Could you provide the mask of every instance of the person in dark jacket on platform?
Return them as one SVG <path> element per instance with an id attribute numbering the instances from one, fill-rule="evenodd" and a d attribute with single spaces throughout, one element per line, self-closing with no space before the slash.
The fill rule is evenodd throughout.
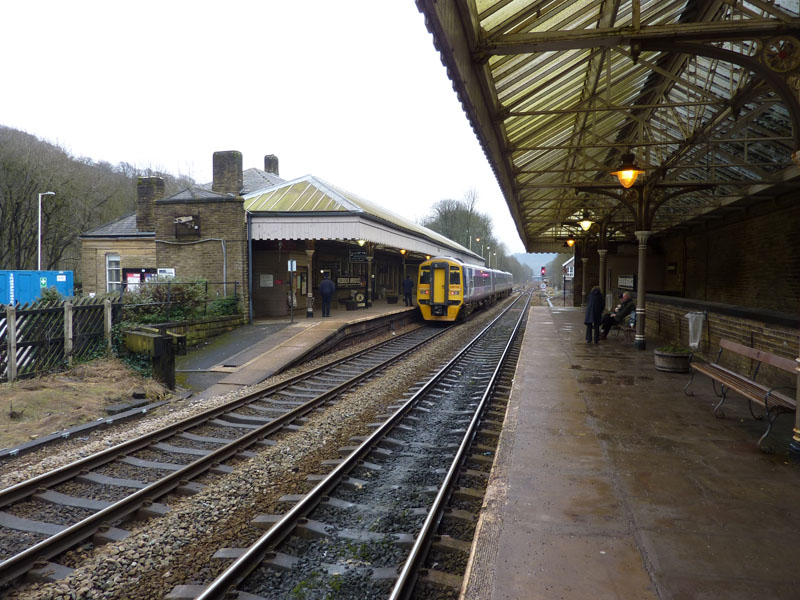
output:
<path id="1" fill-rule="evenodd" d="M 414 287 L 414 283 L 410 276 L 406 276 L 406 277 L 402 282 L 402 289 L 404 297 L 405 306 L 413 306 L 412 294 Z"/>
<path id="2" fill-rule="evenodd" d="M 323 280 L 320 282 L 319 289 L 322 300 L 322 317 L 330 317 L 331 300 L 336 288 L 334 282 L 329 277 L 329 276 L 326 272 L 323 276 Z"/>
<path id="3" fill-rule="evenodd" d="M 604 315 L 601 322 L 601 332 L 600 339 L 606 339 L 608 333 L 613 326 L 621 324 L 635 310 L 636 306 L 629 292 L 624 292 L 622 298 L 622 302 L 612 313 Z"/>
<path id="4" fill-rule="evenodd" d="M 592 331 L 595 344 L 599 343 L 600 331 L 600 327 L 604 305 L 603 296 L 599 286 L 594 286 L 589 294 L 585 317 L 586 333 L 585 339 L 587 344 L 592 343 Z"/>

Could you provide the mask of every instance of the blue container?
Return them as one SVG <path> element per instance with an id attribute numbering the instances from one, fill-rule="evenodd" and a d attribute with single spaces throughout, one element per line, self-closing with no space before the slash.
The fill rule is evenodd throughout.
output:
<path id="1" fill-rule="evenodd" d="M 0 270 L 0 304 L 12 305 L 29 303 L 41 298 L 43 289 L 54 287 L 64 297 L 73 297 L 73 271 L 52 271 Z"/>

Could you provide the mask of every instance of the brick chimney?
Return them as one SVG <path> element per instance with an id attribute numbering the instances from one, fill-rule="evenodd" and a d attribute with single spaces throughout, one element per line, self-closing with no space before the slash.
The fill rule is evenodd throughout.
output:
<path id="1" fill-rule="evenodd" d="M 275 176 L 279 176 L 279 161 L 277 156 L 273 155 L 266 155 L 264 158 L 264 171 L 268 173 L 274 174 Z"/>
<path id="2" fill-rule="evenodd" d="M 242 191 L 243 184 L 242 154 L 236 151 L 222 151 L 213 153 L 213 176 L 212 191 L 219 193 L 225 193 L 237 195 Z"/>
<path id="3" fill-rule="evenodd" d="M 159 200 L 165 197 L 165 182 L 163 178 L 159 177 L 139 177 L 137 181 L 137 198 L 136 227 L 139 232 L 155 232 L 154 203 Z"/>

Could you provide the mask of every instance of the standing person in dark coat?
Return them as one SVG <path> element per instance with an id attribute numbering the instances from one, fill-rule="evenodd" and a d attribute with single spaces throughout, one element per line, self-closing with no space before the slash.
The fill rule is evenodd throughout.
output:
<path id="1" fill-rule="evenodd" d="M 592 331 L 594 335 L 594 344 L 599 343 L 600 331 L 600 327 L 604 305 L 603 296 L 599 286 L 594 286 L 591 291 L 588 297 L 588 301 L 585 318 L 586 332 L 586 343 L 590 344 L 592 340 Z"/>
<path id="2" fill-rule="evenodd" d="M 405 306 L 413 306 L 412 293 L 414 286 L 414 282 L 408 274 L 402 283 L 402 289 L 404 297 Z"/>
<path id="3" fill-rule="evenodd" d="M 328 273 L 325 273 L 319 287 L 320 293 L 322 300 L 322 317 L 330 317 L 331 300 L 336 288 L 334 282 L 329 277 Z"/>

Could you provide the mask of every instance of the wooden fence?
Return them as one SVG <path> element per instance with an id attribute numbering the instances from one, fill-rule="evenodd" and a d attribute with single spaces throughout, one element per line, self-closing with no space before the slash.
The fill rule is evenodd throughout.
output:
<path id="1" fill-rule="evenodd" d="M 44 372 L 60 370 L 71 365 L 73 361 L 110 351 L 112 325 L 121 318 L 121 304 L 95 298 L 81 298 L 68 301 L 57 301 L 18 306 L 7 306 L 4 311 L 0 311 L 0 381 L 13 381 L 19 378 L 30 377 Z"/>

